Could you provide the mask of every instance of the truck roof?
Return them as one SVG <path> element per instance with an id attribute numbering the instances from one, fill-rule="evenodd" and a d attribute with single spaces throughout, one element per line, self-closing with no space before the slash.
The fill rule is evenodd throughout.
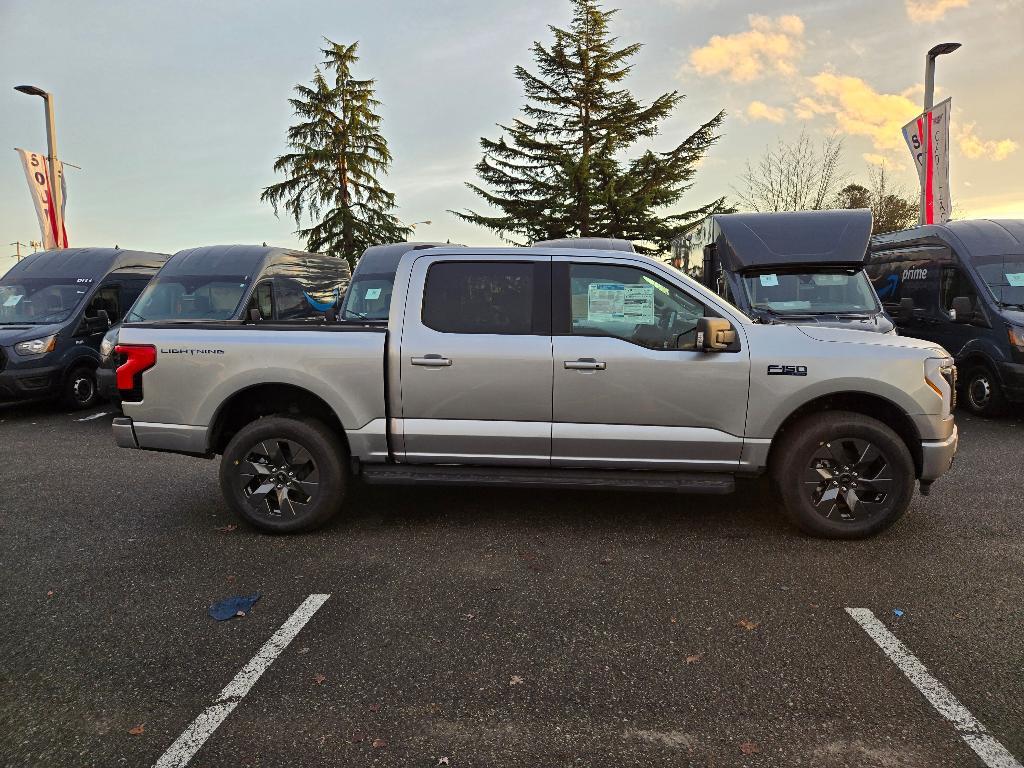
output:
<path id="1" fill-rule="evenodd" d="M 805 265 L 861 265 L 864 261 L 872 231 L 872 213 L 866 209 L 758 213 L 713 214 L 709 226 L 704 226 L 706 245 L 714 245 L 721 262 L 726 269 L 733 271 L 762 267 L 789 267 Z"/>
<path id="2" fill-rule="evenodd" d="M 297 258 L 311 257 L 328 258 L 319 254 L 313 254 L 292 249 L 273 246 L 243 245 L 213 245 L 180 250 L 171 257 L 161 273 L 171 275 L 253 275 L 275 264 L 293 261 Z"/>
<path id="3" fill-rule="evenodd" d="M 1024 220 L 975 219 L 952 221 L 944 224 L 924 225 L 905 230 L 878 235 L 871 239 L 871 253 L 920 245 L 949 245 L 966 257 L 1017 254 L 1024 254 Z"/>
<path id="4" fill-rule="evenodd" d="M 133 267 L 154 269 L 162 266 L 170 257 L 166 254 L 113 248 L 97 248 L 87 247 L 46 250 L 25 256 L 6 273 L 5 277 L 33 277 L 37 276 L 86 278 L 99 279 L 116 270 L 129 269 Z"/>

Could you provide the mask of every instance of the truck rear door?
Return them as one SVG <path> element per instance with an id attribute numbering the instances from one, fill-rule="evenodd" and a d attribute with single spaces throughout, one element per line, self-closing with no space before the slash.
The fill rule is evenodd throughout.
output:
<path id="1" fill-rule="evenodd" d="M 552 379 L 550 257 L 529 254 L 519 258 L 440 254 L 420 257 L 413 264 L 400 337 L 400 392 L 391 395 L 399 410 L 392 422 L 396 458 L 412 463 L 548 465 L 551 457 Z"/>

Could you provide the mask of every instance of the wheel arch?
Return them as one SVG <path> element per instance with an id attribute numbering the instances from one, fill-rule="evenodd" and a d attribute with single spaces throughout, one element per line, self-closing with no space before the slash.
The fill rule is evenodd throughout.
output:
<path id="1" fill-rule="evenodd" d="M 787 431 L 808 415 L 832 411 L 849 411 L 876 419 L 894 430 L 907 447 L 913 460 L 916 476 L 920 477 L 923 467 L 923 455 L 920 432 L 914 422 L 904 410 L 886 398 L 868 393 L 851 391 L 832 393 L 815 398 L 799 406 L 784 419 L 772 439 L 768 457 L 768 466 L 772 468 L 778 447 Z"/>

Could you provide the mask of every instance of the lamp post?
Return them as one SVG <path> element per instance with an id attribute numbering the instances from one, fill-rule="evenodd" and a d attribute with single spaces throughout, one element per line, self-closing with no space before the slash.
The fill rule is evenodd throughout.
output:
<path id="1" fill-rule="evenodd" d="M 926 113 L 934 107 L 934 85 L 935 63 L 938 56 L 952 53 L 961 47 L 962 43 L 954 42 L 947 42 L 935 45 L 927 52 L 926 57 L 924 95 L 924 101 L 923 106 Z M 919 224 L 924 225 L 926 221 L 926 192 L 922 183 L 919 208 Z"/>
<path id="2" fill-rule="evenodd" d="M 15 86 L 15 90 L 28 95 L 41 97 L 44 101 L 47 133 L 47 144 L 51 199 L 50 203 L 53 209 L 56 226 L 55 238 L 58 248 L 64 248 L 64 233 L 62 189 L 61 180 L 57 172 L 57 142 L 55 126 L 54 105 L 54 98 L 52 94 L 36 86 L 28 85 Z"/>

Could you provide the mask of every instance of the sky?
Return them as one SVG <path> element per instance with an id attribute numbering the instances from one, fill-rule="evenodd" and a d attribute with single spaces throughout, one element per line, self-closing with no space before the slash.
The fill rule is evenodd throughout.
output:
<path id="1" fill-rule="evenodd" d="M 67 168 L 67 227 L 70 245 L 117 246 L 172 253 L 195 245 L 265 242 L 299 248 L 294 222 L 258 200 L 262 189 L 276 180 L 271 163 L 284 151 L 291 87 L 311 79 L 323 37 L 360 44 L 359 76 L 376 78 L 385 134 L 395 159 L 385 185 L 397 195 L 399 219 L 417 224 L 416 239 L 485 245 L 499 242 L 491 232 L 462 222 L 446 211 L 482 207 L 466 186 L 480 157 L 479 138 L 500 135 L 494 124 L 515 118 L 524 101 L 514 65 L 531 66 L 530 45 L 551 40 L 547 25 L 565 25 L 570 16 L 569 0 L 438 0 L 178 1 L 0 0 L 0 74 L 0 204 L 0 274 L 12 264 L 13 243 L 41 239 L 16 147 L 46 152 L 42 101 L 13 91 L 14 84 L 35 84 L 54 94 L 60 158 L 82 169 Z M 894 181 L 912 191 L 917 183 L 899 128 L 921 111 L 924 53 L 937 42 L 959 41 L 963 48 L 938 60 L 937 99 L 953 97 L 951 183 L 957 217 L 1024 218 L 1024 0 L 609 0 L 607 7 L 620 8 L 612 27 L 622 43 L 642 42 L 628 86 L 643 101 L 675 89 L 687 97 L 649 145 L 656 150 L 672 148 L 720 109 L 728 111 L 721 139 L 707 157 L 678 210 L 689 210 L 733 191 L 748 159 L 756 162 L 768 145 L 806 132 L 817 140 L 836 130 L 845 138 L 844 171 L 851 181 L 866 182 L 870 165 L 884 162 Z"/>

